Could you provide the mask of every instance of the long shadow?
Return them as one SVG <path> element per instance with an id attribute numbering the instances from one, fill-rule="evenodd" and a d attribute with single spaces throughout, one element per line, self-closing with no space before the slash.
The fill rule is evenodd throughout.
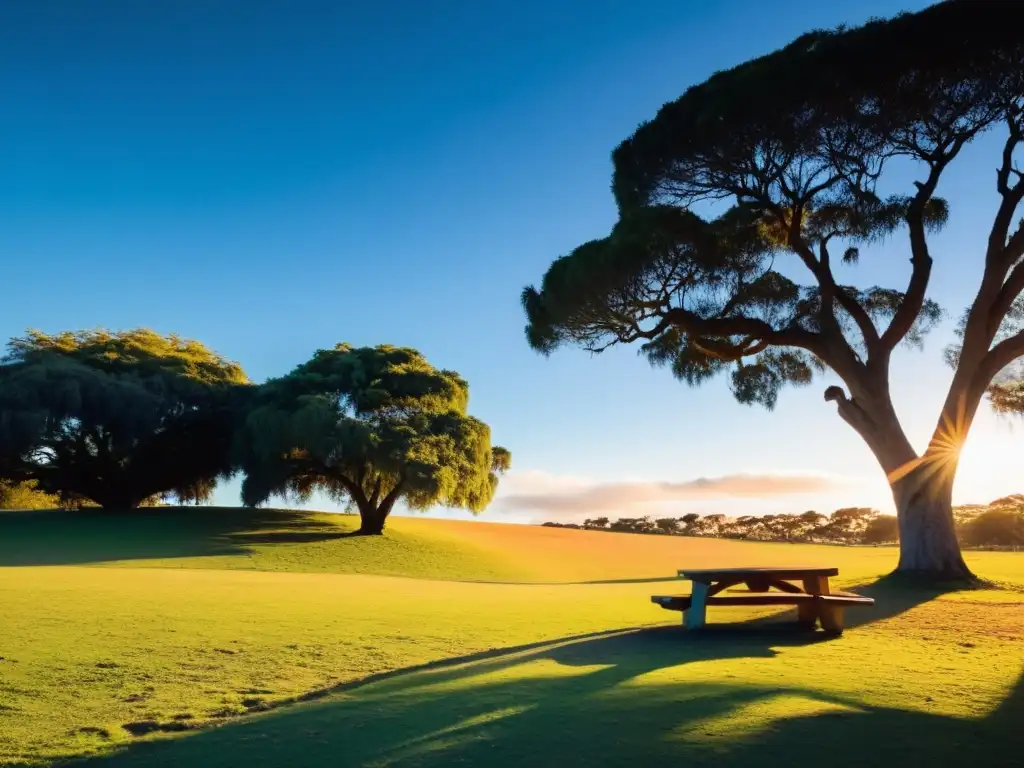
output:
<path id="1" fill-rule="evenodd" d="M 350 687 L 322 702 L 299 705 L 170 741 L 142 743 L 122 753 L 73 763 L 88 766 L 260 766 L 479 765 L 605 765 L 597 756 L 615 753 L 607 739 L 623 728 L 604 729 L 605 738 L 598 737 L 602 713 L 619 712 L 614 701 L 589 709 L 581 703 L 604 695 L 638 677 L 671 667 L 721 658 L 773 658 L 779 648 L 827 641 L 820 635 L 794 633 L 786 628 L 720 626 L 686 643 L 678 626 L 633 630 L 589 639 L 549 643 L 532 650 L 515 650 L 468 662 L 399 675 Z M 750 691 L 700 685 L 688 691 L 688 708 L 727 710 L 750 700 Z M 664 722 L 664 694 L 630 706 L 629 722 L 647 719 L 650 726 Z M 500 742 L 500 750 L 489 744 L 480 746 L 482 737 Z M 578 739 L 589 742 L 569 750 L 569 742 Z M 457 748 L 474 745 L 467 753 Z"/>
<path id="2" fill-rule="evenodd" d="M 1022 684 L 990 716 L 967 720 L 935 714 L 869 706 L 812 688 L 786 686 L 784 675 L 770 686 L 750 672 L 790 649 L 844 642 L 817 632 L 796 632 L 783 614 L 734 624 L 711 624 L 699 633 L 688 633 L 677 625 L 626 631 L 491 652 L 336 688 L 320 701 L 287 707 L 167 741 L 143 742 L 118 753 L 84 762 L 96 768 L 124 766 L 422 766 L 485 765 L 489 766 L 650 765 L 662 762 L 724 766 L 777 766 L 824 760 L 831 765 L 860 766 L 879 761 L 925 766 L 964 765 L 964 747 L 974 738 L 985 738 L 981 765 L 1010 765 L 1021 756 L 1010 749 L 1017 742 L 1024 699 Z M 858 625 L 893 617 L 935 596 L 933 592 L 884 582 L 868 587 L 879 601 Z M 776 718 L 787 709 L 775 701 L 780 694 L 809 703 L 814 714 Z M 713 680 L 702 677 L 701 662 L 737 661 Z M 773 717 L 754 728 L 743 719 Z"/>
<path id="3" fill-rule="evenodd" d="M 954 717 L 924 710 L 914 711 L 882 707 L 858 706 L 851 712 L 837 712 L 784 719 L 755 740 L 743 743 L 729 755 L 730 759 L 725 765 L 784 765 L 793 759 L 795 746 L 804 745 L 807 754 L 827 755 L 828 765 L 841 768 L 876 764 L 939 767 L 983 766 L 990 768 L 1021 766 L 1024 762 L 1024 673 L 1024 669 L 1005 699 L 991 712 L 974 717 Z"/>
<path id="4" fill-rule="evenodd" d="M 943 595 L 963 591 L 970 591 L 980 587 L 961 583 L 941 584 L 925 583 L 896 574 L 889 574 L 869 583 L 854 586 L 850 591 L 875 599 L 875 604 L 869 608 L 848 608 L 845 613 L 845 626 L 852 629 L 884 619 L 892 618 L 904 613 L 923 603 L 931 601 Z"/>
<path id="5" fill-rule="evenodd" d="M 76 512 L 53 510 L 0 513 L 0 566 L 72 565 L 128 560 L 247 554 L 253 544 L 311 542 L 343 537 L 349 533 L 337 524 L 316 519 L 302 512 L 272 509 L 190 508 L 157 508 L 115 512 L 89 509 Z"/>
<path id="6" fill-rule="evenodd" d="M 327 527 L 310 524 L 307 530 L 278 530 L 266 532 L 256 531 L 244 531 L 233 535 L 233 542 L 240 545 L 307 543 L 353 538 L 365 538 L 366 535 L 353 530 L 345 531 Z"/>

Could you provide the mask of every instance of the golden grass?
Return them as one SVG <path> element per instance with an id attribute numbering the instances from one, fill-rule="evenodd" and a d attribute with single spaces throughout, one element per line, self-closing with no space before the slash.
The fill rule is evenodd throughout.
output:
<path id="1" fill-rule="evenodd" d="M 895 568 L 899 553 L 895 547 L 854 547 L 835 545 L 811 545 L 603 532 L 478 522 L 448 521 L 404 517 L 394 519 L 390 525 L 397 531 L 483 550 L 493 557 L 528 570 L 528 579 L 538 581 L 569 582 L 672 577 L 679 568 L 694 568 L 793 565 L 834 566 L 840 568 L 840 577 L 844 584 L 875 577 Z M 1009 552 L 967 552 L 966 558 L 971 567 L 987 579 L 1024 585 L 1024 554 Z"/>

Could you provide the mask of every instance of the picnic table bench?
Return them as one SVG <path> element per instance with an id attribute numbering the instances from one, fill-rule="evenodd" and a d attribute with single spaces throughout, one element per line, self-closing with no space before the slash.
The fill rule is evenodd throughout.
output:
<path id="1" fill-rule="evenodd" d="M 792 605 L 797 607 L 799 624 L 812 628 L 819 622 L 827 633 L 841 634 L 844 624 L 844 608 L 852 606 L 868 606 L 874 603 L 873 598 L 842 591 L 831 592 L 828 578 L 838 575 L 838 569 L 827 567 L 753 567 L 678 571 L 678 577 L 692 581 L 692 590 L 690 595 L 654 595 L 650 600 L 667 610 L 683 611 L 683 623 L 689 630 L 705 626 L 707 605 L 745 606 Z M 733 589 L 743 585 L 745 590 Z"/>

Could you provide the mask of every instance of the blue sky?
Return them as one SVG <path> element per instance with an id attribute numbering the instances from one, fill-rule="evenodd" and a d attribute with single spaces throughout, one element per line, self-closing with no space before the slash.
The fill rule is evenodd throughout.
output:
<path id="1" fill-rule="evenodd" d="M 492 425 L 495 441 L 512 449 L 515 466 L 503 494 L 593 491 L 594 483 L 619 483 L 606 494 L 612 516 L 669 510 L 749 513 L 868 504 L 889 508 L 885 481 L 867 449 L 821 398 L 829 379 L 784 393 L 774 413 L 737 405 L 722 380 L 691 391 L 624 348 L 596 357 L 569 349 L 544 359 L 527 349 L 518 297 L 523 285 L 538 281 L 553 258 L 610 229 L 616 214 L 610 190 L 610 150 L 661 105 L 713 72 L 772 50 L 806 30 L 924 7 L 918 0 L 663 2 L 659 0 L 512 0 L 428 2 L 139 2 L 38 0 L 0 5 L 0 250 L 6 287 L 0 309 L 0 336 L 86 327 L 147 327 L 200 339 L 243 365 L 255 381 L 287 372 L 321 346 L 387 342 L 418 347 L 437 365 L 457 369 L 471 382 L 471 410 Z M 992 142 L 983 140 L 955 165 L 940 192 L 952 202 L 952 223 L 937 241 L 933 296 L 957 316 L 978 285 L 981 243 L 994 206 Z M 964 452 L 956 500 L 982 502 L 1023 488 L 1011 463 L 1024 444 L 1011 424 L 983 415 Z M 930 339 L 925 352 L 906 351 L 895 364 L 893 389 L 898 408 L 916 445 L 926 443 L 949 377 L 939 354 L 953 327 L 951 319 Z M 869 252 L 851 281 L 904 281 L 908 269 L 901 240 Z M 545 515 L 499 499 L 483 519 L 526 520 Z M 220 503 L 237 503 L 237 485 L 219 491 Z M 739 473 L 763 478 L 762 486 L 728 479 Z M 834 488 L 812 481 L 820 474 L 835 478 Z"/>

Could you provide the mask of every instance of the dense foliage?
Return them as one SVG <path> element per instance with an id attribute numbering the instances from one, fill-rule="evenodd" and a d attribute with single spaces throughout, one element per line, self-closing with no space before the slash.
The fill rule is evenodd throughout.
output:
<path id="1" fill-rule="evenodd" d="M 34 480 L 16 483 L 0 479 L 0 509 L 13 510 L 50 509 L 59 507 L 60 501 L 58 496 L 39 491 Z"/>
<path id="2" fill-rule="evenodd" d="M 92 503 L 104 507 L 133 508 L 170 494 L 182 502 L 208 499 L 218 478 L 232 474 L 231 453 L 232 436 L 249 388 L 243 369 L 210 351 L 200 343 L 141 329 L 121 332 L 83 331 L 48 335 L 37 331 L 12 340 L 0 366 L 0 475 L 13 482 L 31 481 L 39 491 L 56 496 L 64 507 Z"/>
<path id="3" fill-rule="evenodd" d="M 141 329 L 126 332 L 86 331 L 49 335 L 35 331 L 10 341 L 0 371 L 0 508 L 81 507 L 129 508 L 154 505 L 171 496 L 181 504 L 209 501 L 218 481 L 244 469 L 243 503 L 258 506 L 275 494 L 303 499 L 319 489 L 359 510 L 363 533 L 380 533 L 394 505 L 400 501 L 413 510 L 442 505 L 479 511 L 486 507 L 512 458 L 506 449 L 491 445 L 489 426 L 467 414 L 468 385 L 456 372 L 434 369 L 416 350 L 386 346 L 358 349 L 345 345 L 322 351 L 288 375 L 257 386 L 250 385 L 242 369 L 198 343 Z"/>
<path id="4" fill-rule="evenodd" d="M 246 474 L 242 500 L 251 506 L 263 503 L 275 494 L 304 499 L 318 489 L 348 503 L 361 514 L 361 533 L 380 534 L 390 513 L 399 500 L 413 510 L 438 505 L 481 511 L 492 500 L 500 474 L 510 467 L 510 452 L 491 445 L 489 426 L 467 414 L 468 385 L 457 373 L 433 368 L 416 350 L 389 346 L 355 348 L 343 344 L 320 352 L 286 376 L 263 384 L 237 443 L 239 461 Z"/>
<path id="5" fill-rule="evenodd" d="M 1024 353 L 1024 224 L 1016 219 L 1024 194 L 1024 45 L 1018 5 L 994 0 L 952 0 L 921 11 L 851 29 L 809 32 L 779 51 L 715 75 L 665 106 L 614 151 L 613 185 L 621 219 L 608 237 L 586 243 L 552 264 L 539 287 L 523 291 L 529 343 L 544 354 L 567 342 L 598 352 L 613 344 L 638 342 L 651 363 L 667 365 L 677 378 L 694 385 L 726 372 L 737 400 L 773 407 L 783 384 L 808 385 L 819 371 L 830 369 L 843 383 L 824 392 L 872 450 L 892 484 L 901 533 L 900 570 L 970 578 L 957 544 L 950 502 L 958 452 L 986 391 L 997 410 L 1020 412 L 1022 387 L 1013 365 Z M 976 300 L 964 313 L 957 344 L 946 352 L 955 374 L 927 452 L 917 455 L 896 416 L 889 392 L 889 361 L 898 344 L 919 344 L 942 312 L 927 296 L 932 266 L 928 237 L 950 214 L 937 192 L 944 173 L 968 144 L 987 131 L 1001 135 L 993 177 L 996 204 L 991 226 L 979 238 L 973 258 L 983 276 Z M 841 283 L 840 272 L 869 257 L 870 245 L 895 233 L 904 233 L 911 270 L 904 286 L 858 286 Z M 904 185 L 908 170 L 917 175 L 912 187 Z"/>
<path id="6" fill-rule="evenodd" d="M 839 509 L 828 515 L 812 511 L 796 514 L 772 514 L 732 517 L 721 514 L 701 515 L 693 512 L 678 518 L 654 518 L 650 516 L 612 519 L 605 517 L 587 519 L 581 524 L 547 522 L 544 526 L 616 532 L 706 537 L 799 543 L 825 543 L 859 545 L 889 544 L 898 542 L 899 534 L 896 518 L 869 508 L 852 507 Z M 1000 499 L 984 506 L 972 505 L 953 508 L 958 537 L 964 546 L 979 548 L 1024 548 L 1024 496 L 1017 495 Z"/>

